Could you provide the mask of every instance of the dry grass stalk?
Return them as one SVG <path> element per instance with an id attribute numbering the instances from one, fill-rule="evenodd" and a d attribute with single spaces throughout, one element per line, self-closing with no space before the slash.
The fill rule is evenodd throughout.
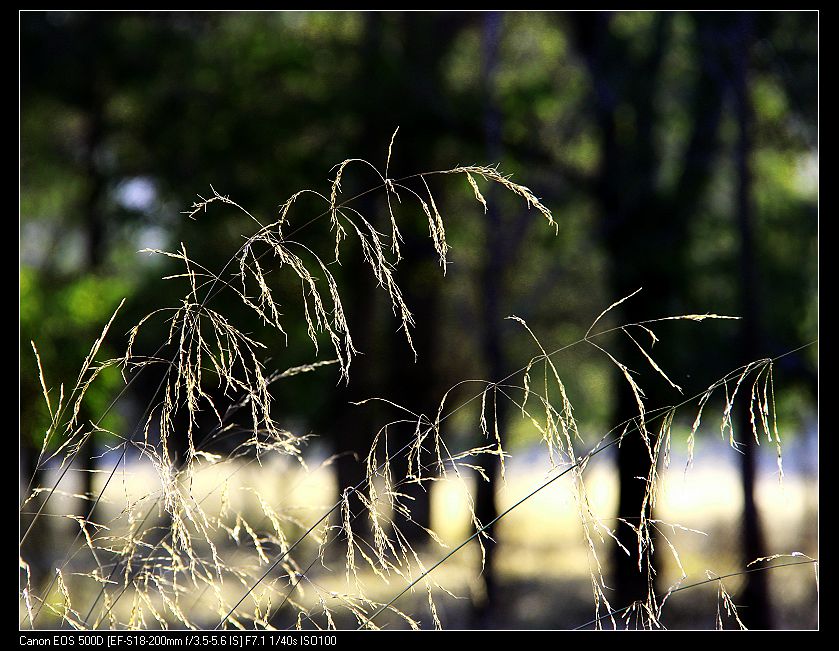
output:
<path id="1" fill-rule="evenodd" d="M 56 594 L 34 595 L 26 560 L 19 563 L 27 578 L 21 593 L 29 623 L 33 628 L 43 605 L 62 623 L 76 628 L 173 626 L 199 629 L 215 616 L 222 627 L 271 629 L 278 610 L 291 608 L 296 626 L 333 629 L 348 615 L 361 628 L 376 629 L 375 617 L 387 610 L 412 629 L 421 625 L 412 615 L 365 595 L 367 575 L 407 585 L 403 593 L 422 582 L 431 625 L 442 627 L 433 595 L 448 591 L 429 575 L 463 544 L 429 567 L 427 552 L 416 549 L 403 528 L 415 525 L 404 486 L 453 479 L 465 484 L 473 477 L 490 480 L 481 463 L 489 455 L 497 457 L 505 476 L 504 423 L 498 420 L 497 400 L 508 400 L 543 439 L 552 476 L 542 487 L 570 471 L 587 558 L 597 626 L 605 618 L 617 627 L 599 554 L 605 544 L 619 544 L 615 532 L 598 517 L 588 496 L 584 473 L 592 456 L 629 435 L 643 438 L 651 462 L 637 524 L 637 563 L 652 568 L 653 529 L 680 528 L 651 518 L 659 486 L 659 463 L 667 465 L 675 407 L 652 417 L 635 374 L 594 339 L 617 329 L 632 340 L 654 372 L 682 392 L 635 337 L 633 330 L 658 341 L 651 327 L 656 321 L 731 318 L 714 314 L 673 316 L 592 334 L 596 323 L 635 293 L 605 308 L 580 341 L 602 351 L 631 387 L 638 409 L 634 431 L 627 422 L 608 434 L 584 455 L 576 450 L 584 441 L 556 361 L 523 319 L 511 316 L 532 338 L 539 352 L 521 370 L 520 385 L 504 379 L 463 381 L 442 395 L 436 415 L 418 414 L 378 397 L 401 410 L 401 417 L 375 432 L 365 461 L 366 481 L 355 487 L 343 487 L 339 502 L 310 528 L 256 488 L 248 487 L 257 519 L 232 504 L 229 480 L 245 465 L 275 456 L 304 462 L 305 437 L 280 427 L 272 415 L 272 382 L 336 365 L 339 380 L 349 382 L 352 361 L 356 353 L 332 264 L 338 264 L 344 241 L 354 236 L 369 271 L 387 297 L 411 350 L 414 320 L 395 278 L 401 253 L 397 211 L 403 196 L 417 201 L 428 222 L 429 236 L 444 274 L 449 250 L 444 222 L 427 180 L 439 174 L 464 176 L 478 204 L 488 208 L 477 179 L 496 184 L 525 200 L 557 230 L 553 214 L 528 188 L 499 173 L 497 167 L 465 166 L 417 175 L 423 194 L 389 175 L 395 132 L 383 173 L 366 160 L 348 159 L 337 165 L 328 196 L 310 189 L 295 193 L 280 208 L 278 219 L 266 224 L 211 187 L 212 195 L 194 203 L 187 215 L 193 219 L 216 203 L 244 212 L 258 227 L 226 265 L 237 270 L 231 282 L 190 258 L 183 243 L 177 252 L 148 251 L 174 259 L 184 270 L 166 278 L 187 283 L 180 305 L 153 311 L 130 330 L 124 356 L 96 363 L 118 307 L 84 360 L 73 389 L 67 397 L 62 384 L 54 405 L 36 346 L 32 344 L 50 425 L 44 436 L 39 466 L 56 457 L 67 466 L 99 425 L 78 422 L 85 393 L 105 368 L 119 365 L 126 379 L 152 364 L 164 367 L 161 397 L 140 427 L 141 437 L 115 437 L 138 452 L 156 470 L 158 485 L 139 498 L 130 496 L 129 481 L 123 476 L 125 507 L 109 522 L 75 518 L 90 563 L 77 575 L 98 585 L 101 593 L 87 615 L 75 609 L 61 567 L 55 575 Z M 232 291 L 265 325 L 285 335 L 284 316 L 267 270 L 266 257 L 299 282 L 304 321 L 316 356 L 325 340 L 335 357 L 280 371 L 267 368 L 264 344 L 208 305 L 216 288 Z M 688 442 L 691 455 L 703 408 L 721 386 L 727 395 L 720 431 L 737 448 L 730 415 L 738 392 L 753 372 L 749 401 L 753 437 L 761 431 L 780 453 L 771 360 L 759 360 L 714 383 L 701 395 Z M 334 240 L 334 261 L 327 263 L 307 245 L 289 238 L 292 208 L 304 192 L 323 200 Z M 374 169 L 386 198 L 390 234 L 381 233 L 341 195 L 344 176 L 357 164 Z M 485 444 L 451 451 L 443 422 L 471 401 L 445 411 L 452 391 L 469 383 L 478 383 L 479 414 L 475 429 Z M 201 448 L 205 440 L 229 430 L 228 415 L 243 410 L 250 416 L 246 435 L 227 459 Z M 326 565 L 328 546 L 342 546 L 347 592 L 326 590 L 309 573 L 316 561 Z M 622 611 L 625 625 L 661 627 L 661 613 L 670 591 L 659 601 L 649 574 L 649 598 Z M 138 333 L 155 319 L 166 319 L 169 357 L 136 352 Z M 464 491 L 475 539 L 485 560 L 488 524 L 478 521 L 470 491 Z M 305 538 L 317 543 L 316 559 L 303 571 L 294 555 Z M 394 451 L 388 429 L 412 424 L 413 441 Z M 199 439 L 200 413 L 212 413 L 217 424 L 210 436 Z M 742 626 L 731 598 L 719 580 L 719 603 Z M 31 486 L 21 508 L 39 494 L 60 494 L 57 483 L 51 487 Z M 197 493 L 198 479 L 207 472 L 217 479 L 208 494 Z M 174 437 L 187 439 L 186 458 L 179 462 L 174 452 Z M 355 533 L 354 524 L 359 517 L 365 518 L 373 540 Z M 405 456 L 407 473 L 395 476 L 395 462 Z M 447 549 L 436 533 L 422 527 L 430 540 Z M 244 594 L 237 603 L 228 585 L 240 586 Z M 214 512 L 207 505 L 215 492 L 221 492 Z M 681 567 L 676 547 L 663 537 Z M 185 415 L 185 431 L 178 430 L 179 415 Z M 210 286 L 203 300 L 198 291 Z"/>

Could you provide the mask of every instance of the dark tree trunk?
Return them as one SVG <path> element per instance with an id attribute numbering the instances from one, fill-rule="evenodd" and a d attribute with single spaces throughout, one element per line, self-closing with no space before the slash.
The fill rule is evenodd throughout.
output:
<path id="1" fill-rule="evenodd" d="M 645 291 L 622 306 L 619 318 L 624 324 L 656 316 L 671 299 L 668 271 L 656 266 L 654 248 L 666 240 L 672 243 L 660 220 L 661 199 L 655 193 L 655 182 L 658 171 L 652 132 L 655 124 L 654 95 L 662 50 L 662 34 L 667 22 L 659 18 L 657 40 L 646 60 L 633 66 L 625 43 L 613 35 L 609 14 L 576 15 L 575 32 L 578 47 L 585 58 L 592 79 L 600 143 L 601 161 L 596 184 L 597 200 L 602 215 L 601 233 L 610 263 L 610 284 L 616 300 L 643 286 Z M 650 457 L 638 431 L 629 431 L 618 451 L 619 498 L 617 516 L 630 524 L 617 526 L 616 534 L 626 548 L 634 552 L 638 546 L 632 527 L 639 524 L 647 484 L 638 477 L 647 477 L 650 471 Z M 613 553 L 613 580 L 616 604 L 623 606 L 646 598 L 649 587 L 647 558 L 630 557 L 616 546 Z M 637 417 L 638 409 L 628 386 L 618 387 L 618 398 L 614 418 L 616 424 Z M 617 128 L 617 112 L 622 102 L 632 107 L 637 117 L 636 137 L 621 136 Z M 627 342 L 619 339 L 613 351 L 626 364 L 632 352 Z M 648 406 L 657 406 L 659 396 L 645 387 L 649 399 Z"/>
<path id="2" fill-rule="evenodd" d="M 84 163 L 88 186 L 88 190 L 82 208 L 84 222 L 86 254 L 86 273 L 97 274 L 101 269 L 105 256 L 105 223 L 103 213 L 103 202 L 106 186 L 105 175 L 99 167 L 97 158 L 101 153 L 105 133 L 104 112 L 104 98 L 98 97 L 101 89 L 97 88 L 89 115 L 85 142 Z M 74 463 L 80 475 L 80 494 L 95 501 L 94 486 L 95 473 L 91 472 L 95 466 L 95 433 L 90 433 L 77 454 Z M 94 502 L 82 498 L 78 513 L 86 518 Z M 91 414 L 84 405 L 81 414 L 81 422 L 99 418 L 101 414 Z"/>
<path id="3" fill-rule="evenodd" d="M 378 291 L 362 258 L 360 248 L 351 243 L 342 257 L 342 268 L 345 281 L 341 285 L 341 294 L 355 346 L 364 355 L 354 359 L 350 372 L 349 384 L 339 383 L 320 424 L 328 434 L 332 442 L 334 452 L 339 455 L 336 461 L 336 477 L 339 496 L 350 488 L 349 500 L 352 512 L 361 515 L 352 522 L 354 532 L 363 537 L 370 533 L 369 518 L 362 514 L 363 505 L 351 492 L 357 485 L 363 492 L 366 475 L 364 462 L 378 426 L 382 425 L 381 410 L 377 404 L 371 403 L 361 407 L 353 406 L 349 401 L 381 396 L 376 382 L 377 370 L 383 356 L 379 340 L 376 295 Z M 364 16 L 363 49 L 357 82 L 358 86 L 369 90 L 368 94 L 359 98 L 366 119 L 361 136 L 368 143 L 359 142 L 354 145 L 361 152 L 380 142 L 379 124 L 382 108 L 379 85 L 371 83 L 381 72 L 378 64 L 382 59 L 382 15 L 377 12 L 366 12 Z M 370 195 L 365 195 L 355 207 L 375 225 L 377 205 Z"/>
<path id="4" fill-rule="evenodd" d="M 610 265 L 610 283 L 615 301 L 642 287 L 644 291 L 621 306 L 616 317 L 625 324 L 681 312 L 685 274 L 685 252 L 690 216 L 708 185 L 718 145 L 717 140 L 725 83 L 718 43 L 727 30 L 725 19 L 709 13 L 695 16 L 695 45 L 700 67 L 689 111 L 693 127 L 681 161 L 681 171 L 673 188 L 663 192 L 658 186 L 659 166 L 655 129 L 658 116 L 655 99 L 671 16 L 658 13 L 648 54 L 634 60 L 625 40 L 613 32 L 609 13 L 575 14 L 571 18 L 576 45 L 587 65 L 592 81 L 596 120 L 600 137 L 600 167 L 594 189 L 601 214 L 601 235 Z M 637 525 L 646 486 L 637 478 L 649 475 L 650 457 L 637 432 L 624 439 L 617 456 L 620 492 L 617 516 Z M 629 557 L 615 545 L 613 556 L 615 602 L 620 608 L 646 596 L 649 588 L 644 558 L 639 572 L 637 557 Z M 674 397 L 659 385 L 654 375 L 644 386 L 647 396 L 646 409 L 656 409 L 672 403 Z M 621 386 L 614 420 L 616 424 L 637 415 L 635 400 L 627 386 Z M 633 343 L 620 339 L 613 348 L 617 358 L 627 363 L 638 359 Z M 618 129 L 618 110 L 630 106 L 635 117 L 634 130 Z M 630 527 L 620 524 L 617 535 L 630 550 L 637 549 L 637 541 Z M 656 346 L 658 362 L 666 364 L 664 345 Z"/>
<path id="5" fill-rule="evenodd" d="M 439 308 L 441 273 L 423 214 L 405 210 L 400 221 L 402 259 L 399 263 L 396 274 L 406 303 L 414 316 L 416 326 L 411 333 L 416 356 L 400 333 L 390 342 L 391 354 L 387 356 L 386 390 L 395 402 L 417 414 L 433 420 L 438 401 L 445 388 L 435 374 L 439 335 Z M 436 114 L 425 115 L 442 103 L 441 76 L 442 57 L 445 51 L 434 45 L 438 16 L 406 13 L 401 19 L 403 68 L 398 81 L 403 97 L 410 97 L 409 129 L 400 131 L 396 141 L 390 174 L 395 177 L 413 174 L 428 165 L 434 156 L 427 139 L 428 133 L 440 130 L 434 125 L 439 118 Z M 428 536 L 423 528 L 431 528 L 431 493 L 433 482 L 407 484 L 399 489 L 408 496 L 404 503 L 410 510 L 412 523 L 406 523 L 402 530 L 412 544 L 428 542 Z M 397 429 L 395 442 L 398 449 L 409 443 L 415 435 L 415 428 L 407 426 Z M 407 462 L 400 458 L 396 469 L 402 477 L 408 470 Z M 392 130 L 399 125 L 382 120 L 382 127 Z M 425 477 L 434 472 L 432 467 L 421 471 Z"/>
<path id="6" fill-rule="evenodd" d="M 98 158 L 102 154 L 101 149 L 103 145 L 105 131 L 104 116 L 104 99 L 97 98 L 90 112 L 85 143 L 84 166 L 89 186 L 82 208 L 84 214 L 86 238 L 86 267 L 89 272 L 98 272 L 101 268 L 105 255 L 105 224 L 102 204 L 106 185 L 104 173 L 100 170 Z"/>
<path id="7" fill-rule="evenodd" d="M 446 112 L 443 76 L 446 49 L 439 44 L 452 42 L 454 32 L 462 28 L 463 20 L 444 15 L 408 13 L 396 17 L 395 24 L 401 37 L 397 48 L 385 52 L 380 36 L 370 39 L 367 46 L 368 76 L 386 79 L 403 100 L 397 112 L 392 110 L 393 98 L 381 94 L 388 84 L 365 85 L 364 114 L 370 119 L 365 131 L 384 151 L 395 128 L 402 126 L 394 145 L 389 174 L 393 178 L 411 175 L 433 164 L 435 154 L 428 133 L 438 133 Z M 435 375 L 440 329 L 438 312 L 442 278 L 424 214 L 406 204 L 397 215 L 403 240 L 400 245 L 402 256 L 395 275 L 416 325 L 411 334 L 416 356 L 400 332 L 387 337 L 385 352 L 381 357 L 382 379 L 374 395 L 385 396 L 415 413 L 433 419 L 440 398 L 446 387 L 444 380 Z M 424 529 L 431 526 L 431 494 L 433 483 L 411 483 L 401 485 L 399 491 L 407 495 L 405 505 L 410 509 L 412 522 L 396 522 L 412 544 L 428 542 L 428 536 Z M 404 425 L 392 430 L 392 449 L 401 449 L 415 437 L 415 428 Z M 366 14 L 369 35 L 381 29 L 382 17 L 379 13 Z M 403 476 L 409 470 L 404 456 L 394 462 L 394 475 Z M 426 467 L 422 475 L 427 476 L 435 470 Z M 422 195 L 422 184 L 412 186 Z M 394 58 L 399 62 L 398 69 L 390 63 Z"/>
<path id="8" fill-rule="evenodd" d="M 362 258 L 361 251 L 348 248 L 341 260 L 349 281 L 342 286 L 342 295 L 350 329 L 355 346 L 362 354 L 353 360 L 348 384 L 340 384 L 335 388 L 334 409 L 326 426 L 330 432 L 335 452 L 340 455 L 336 462 L 336 467 L 339 495 L 350 488 L 349 501 L 351 510 L 359 516 L 352 523 L 354 533 L 363 537 L 370 533 L 370 520 L 363 512 L 363 504 L 354 494 L 356 487 L 361 493 L 367 494 L 365 461 L 378 428 L 385 424 L 387 415 L 376 401 L 358 407 L 351 402 L 382 396 L 382 360 L 386 357 L 381 335 L 377 307 L 381 297 L 369 270 Z M 374 202 L 363 199 L 356 207 L 370 219 L 375 208 Z"/>
<path id="9" fill-rule="evenodd" d="M 421 431 L 433 421 L 441 388 L 433 375 L 438 330 L 436 319 L 439 291 L 439 271 L 428 251 L 433 251 L 426 233 L 418 233 L 409 225 L 402 229 L 404 237 L 402 250 L 405 257 L 398 267 L 399 281 L 403 289 L 403 296 L 415 319 L 416 327 L 411 334 L 417 357 L 399 332 L 390 341 L 391 354 L 387 356 L 387 381 L 378 394 L 387 395 L 396 403 L 425 418 L 420 423 Z M 430 494 L 434 482 L 409 482 L 398 489 L 408 497 L 403 503 L 410 509 L 412 522 L 399 527 L 411 543 L 426 543 L 429 535 L 422 529 L 431 527 L 431 505 Z M 394 447 L 399 450 L 416 436 L 416 427 L 406 424 L 394 430 Z M 403 478 L 408 471 L 407 457 L 401 456 L 394 469 L 396 476 Z M 413 473 L 427 477 L 435 472 L 435 468 L 412 469 Z M 427 455 L 419 462 L 425 464 L 431 460 Z"/>
<path id="10" fill-rule="evenodd" d="M 506 232 L 494 198 L 498 194 L 488 187 L 484 230 L 486 241 L 483 265 L 480 276 L 481 347 L 489 379 L 495 382 L 501 381 L 505 375 L 504 349 L 502 341 L 500 304 L 506 265 L 509 253 L 505 248 Z M 500 162 L 502 117 L 496 100 L 495 81 L 499 47 L 502 36 L 502 13 L 491 12 L 484 15 L 482 26 L 482 97 L 484 108 L 484 137 L 487 157 L 493 163 Z M 486 591 L 484 600 L 476 605 L 473 615 L 475 626 L 483 628 L 495 627 L 500 602 L 497 576 L 495 527 L 491 526 L 486 532 L 490 539 L 483 539 L 486 553 L 483 576 Z M 486 456 L 482 462 L 490 481 L 478 479 L 475 504 L 476 516 L 484 526 L 497 517 L 496 491 L 500 462 L 498 456 Z M 496 401 L 490 391 L 488 402 L 503 443 L 507 411 L 506 399 L 501 395 Z"/>
<path id="11" fill-rule="evenodd" d="M 743 364 L 753 361 L 762 354 L 761 293 L 757 265 L 753 224 L 751 156 L 753 151 L 752 135 L 754 114 L 749 88 L 749 55 L 752 36 L 751 15 L 740 15 L 732 55 L 732 86 L 738 130 L 735 157 L 737 176 L 736 210 L 740 244 L 739 261 L 741 316 L 740 346 Z M 743 443 L 741 461 L 743 501 L 743 534 L 742 549 L 744 565 L 758 558 L 767 556 L 758 507 L 755 498 L 757 444 L 753 437 L 747 404 L 744 400 L 738 407 L 739 440 Z M 766 571 L 744 575 L 745 585 L 739 599 L 741 618 L 748 628 L 767 629 L 772 628 L 772 616 Z"/>

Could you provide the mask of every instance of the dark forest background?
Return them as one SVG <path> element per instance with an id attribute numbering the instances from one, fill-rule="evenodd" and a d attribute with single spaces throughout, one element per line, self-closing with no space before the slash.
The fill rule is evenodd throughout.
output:
<path id="1" fill-rule="evenodd" d="M 325 453 L 366 452 L 378 423 L 392 416 L 384 403 L 355 407 L 350 402 L 380 395 L 420 413 L 433 413 L 446 388 L 466 378 L 501 379 L 534 355 L 531 339 L 507 315 L 524 317 L 550 350 L 581 338 L 603 308 L 643 286 L 643 291 L 608 315 L 612 324 L 703 312 L 742 316 L 740 321 L 662 324 L 655 358 L 689 397 L 748 361 L 787 354 L 776 365 L 777 406 L 787 442 L 802 437 L 817 405 L 817 338 L 818 124 L 818 14 L 814 12 L 595 12 L 431 12 L 22 12 L 20 16 L 20 439 L 22 484 L 31 479 L 47 420 L 30 340 L 36 341 L 47 376 L 70 380 L 122 296 L 128 299 L 114 326 L 110 354 L 121 355 L 122 334 L 153 308 L 177 304 L 181 287 L 159 279 L 177 267 L 173 262 L 137 252 L 146 247 L 175 249 L 184 241 L 192 257 L 217 272 L 255 226 L 233 210 L 217 209 L 190 220 L 182 213 L 212 187 L 268 221 L 291 194 L 306 187 L 328 194 L 334 164 L 361 157 L 383 169 L 394 130 L 391 178 L 466 164 L 492 164 L 533 190 L 559 221 L 558 235 L 514 197 L 488 189 L 486 215 L 460 180 L 441 177 L 435 190 L 452 250 L 446 276 L 442 276 L 421 210 L 407 204 L 400 209 L 405 240 L 397 276 L 416 321 L 417 361 L 351 249 L 336 269 L 359 356 L 344 387 L 330 369 L 277 385 L 276 418 L 290 428 L 312 433 Z M 579 420 L 592 432 L 603 432 L 634 413 L 635 397 L 603 354 L 577 346 L 562 356 Z M 747 560 L 768 554 L 755 493 L 762 455 L 774 463 L 771 445 L 755 449 L 746 435 L 739 465 L 743 518 L 736 542 Z M 613 458 L 619 489 L 618 516 L 637 512 L 645 454 L 630 439 Z M 485 598 L 474 608 L 466 627 L 511 626 L 490 545 Z M 764 571 L 745 580 L 736 600 L 749 627 L 776 626 Z M 150 372 L 102 422 L 104 430 L 130 429 L 158 381 Z M 304 326 L 289 322 L 288 343 L 279 335 L 268 343 L 278 371 L 313 359 Z M 646 588 L 637 568 L 617 555 L 612 571 L 613 604 L 627 604 Z M 97 419 L 123 385 L 115 371 L 90 390 L 85 418 Z M 672 404 L 678 397 L 660 375 L 644 374 L 650 407 Z M 348 487 L 364 476 L 361 462 L 345 453 L 336 462 L 336 483 Z M 378 178 L 359 167 L 341 183 L 346 197 L 376 186 Z M 479 483 L 475 500 L 483 522 L 496 514 L 495 483 Z M 30 563 L 47 575 L 53 552 L 42 540 L 30 540 Z M 645 363 L 631 343 L 615 337 L 609 349 L 635 369 Z M 512 427 L 503 433 L 513 454 L 539 440 Z M 80 456 L 90 466 L 112 441 L 102 432 Z M 366 214 L 383 214 L 381 195 L 370 194 L 355 206 Z M 329 230 L 312 227 L 297 237 L 328 248 Z M 415 518 L 429 523 L 430 500 L 415 490 Z M 305 198 L 295 208 L 300 224 L 323 209 Z M 149 328 L 138 345 L 152 350 L 165 331 Z M 217 310 L 241 310 L 222 293 Z M 740 408 L 737 427 L 747 432 L 749 413 Z M 467 428 L 456 435 L 469 444 Z"/>

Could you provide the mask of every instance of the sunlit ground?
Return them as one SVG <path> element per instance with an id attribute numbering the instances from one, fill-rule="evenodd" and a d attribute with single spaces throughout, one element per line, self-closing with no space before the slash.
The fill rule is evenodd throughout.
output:
<path id="1" fill-rule="evenodd" d="M 504 516 L 497 531 L 497 559 L 503 602 L 490 625 L 497 628 L 573 628 L 590 622 L 595 615 L 590 576 L 597 563 L 588 550 L 569 476 L 560 478 Z M 686 457 L 675 450 L 661 488 L 656 518 L 681 528 L 659 527 L 676 550 L 679 562 L 664 540 L 659 542 L 660 587 L 691 584 L 744 569 L 738 552 L 741 502 L 736 452 L 709 437 L 698 445 L 693 465 L 686 470 Z M 270 519 L 259 503 L 258 493 L 284 520 L 290 541 L 334 505 L 336 490 L 332 468 L 311 464 L 308 471 L 285 461 L 267 461 L 263 464 L 239 462 L 201 468 L 192 487 L 207 514 L 218 514 L 224 500 L 229 500 L 227 520 L 232 529 L 238 512 L 253 530 L 261 534 L 271 531 Z M 770 554 L 803 554 L 818 559 L 816 445 L 801 438 L 786 445 L 786 477 L 779 483 L 772 449 L 764 449 L 757 495 Z M 392 572 L 388 582 L 378 579 L 359 556 L 357 577 L 348 578 L 344 566 L 346 547 L 339 542 L 326 549 L 325 564 L 315 563 L 289 597 L 292 602 L 312 611 L 314 620 L 325 626 L 322 610 L 328 607 L 338 627 L 356 627 L 356 619 L 342 606 L 361 589 L 369 599 L 386 604 L 406 587 L 406 579 Z M 472 628 L 471 603 L 483 599 L 479 549 L 473 541 L 429 575 L 458 599 L 436 588 L 433 592 L 438 617 L 445 628 Z M 768 571 L 777 628 L 813 628 L 818 626 L 816 573 L 812 564 Z M 417 549 L 426 569 L 471 535 L 466 496 L 474 478 L 435 483 L 432 494 L 432 526 L 448 549 L 434 543 Z M 112 477 L 105 493 L 104 520 L 113 530 L 99 535 L 115 535 L 127 524 L 121 510 L 130 502 L 140 514 L 155 504 L 148 492 L 159 480 L 151 467 L 133 462 Z M 718 585 L 714 582 L 673 594 L 667 602 L 662 622 L 670 628 L 714 628 L 718 605 Z M 515 451 L 506 464 L 506 481 L 499 491 L 500 508 L 506 509 L 557 473 L 549 468 L 543 449 Z M 292 627 L 299 619 L 286 599 L 290 584 L 287 571 L 276 568 L 242 605 L 248 613 L 281 611 L 272 623 Z M 246 573 L 240 583 L 228 577 L 219 590 L 233 604 L 268 566 L 256 556 L 253 541 L 240 525 L 238 548 L 231 543 L 219 548 L 226 563 Z M 604 454 L 592 460 L 585 473 L 586 487 L 592 510 L 606 527 L 614 524 L 616 478 L 612 461 Z M 79 527 L 55 514 L 78 510 L 78 499 L 57 496 L 50 504 L 50 548 L 59 564 Z M 212 589 L 187 585 L 179 604 L 189 619 L 198 627 L 212 627 L 220 619 Z M 64 572 L 75 610 L 86 613 L 101 587 L 88 578 L 74 577 L 71 570 L 93 560 L 82 539 L 76 546 L 82 548 Z M 424 627 L 433 626 L 423 581 L 393 604 Z M 111 607 L 118 622 L 127 622 L 139 603 L 149 627 L 159 627 L 147 605 L 127 594 Z M 603 543 L 591 528 L 608 595 L 611 547 L 608 536 Z M 316 557 L 314 544 L 296 549 L 297 572 L 305 570 Z M 375 618 L 380 627 L 405 627 L 407 622 L 388 612 Z M 733 576 L 723 581 L 735 604 L 742 581 Z M 38 621 L 38 627 L 59 624 L 46 608 Z M 50 603 L 60 604 L 62 599 L 54 587 Z M 795 556 L 775 559 L 773 564 L 803 559 Z M 265 543 L 267 557 L 278 549 Z M 726 626 L 737 626 L 733 619 L 724 617 Z M 101 487 L 109 475 L 97 474 Z M 312 622 L 302 617 L 301 626 L 312 627 Z"/>

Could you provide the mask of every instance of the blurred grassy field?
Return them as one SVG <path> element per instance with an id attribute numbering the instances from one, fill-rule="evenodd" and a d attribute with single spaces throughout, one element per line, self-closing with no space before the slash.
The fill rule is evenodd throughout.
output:
<path id="1" fill-rule="evenodd" d="M 501 520 L 497 532 L 499 580 L 505 600 L 493 627 L 565 629 L 583 625 L 595 616 L 589 570 L 591 564 L 569 478 L 564 476 L 519 506 Z M 660 527 L 675 548 L 686 576 L 682 586 L 705 580 L 707 570 L 717 577 L 743 569 L 738 548 L 741 503 L 736 453 L 725 445 L 711 440 L 699 444 L 693 466 L 686 470 L 686 458 L 676 450 L 664 478 L 656 513 L 659 520 L 695 531 Z M 271 530 L 258 494 L 282 517 L 290 541 L 332 507 L 337 495 L 332 467 L 312 463 L 307 470 L 288 460 L 267 460 L 262 464 L 242 460 L 199 467 L 192 489 L 207 514 L 217 514 L 225 499 L 229 513 L 239 513 L 257 533 Z M 762 469 L 757 493 L 770 554 L 799 552 L 818 559 L 818 503 L 817 478 L 792 466 L 781 483 L 768 462 Z M 360 564 L 358 585 L 348 579 L 344 565 L 345 546 L 339 544 L 328 550 L 323 563 L 316 563 L 291 595 L 298 604 L 318 612 L 321 598 L 338 606 L 343 596 L 363 591 L 372 601 L 387 602 L 402 590 L 406 580 L 394 574 L 387 583 Z M 479 549 L 473 541 L 436 570 L 431 577 L 458 598 L 435 589 L 435 603 L 444 628 L 471 628 L 470 601 L 482 599 Z M 818 627 L 818 598 L 813 566 L 804 565 L 769 571 L 777 627 L 803 629 Z M 148 489 L 160 482 L 150 464 L 128 463 L 113 477 L 104 495 L 101 516 L 113 536 L 125 527 L 124 507 L 130 503 L 139 514 L 150 508 L 162 534 L 167 524 Z M 473 488 L 474 478 L 436 482 L 432 491 L 432 527 L 448 547 L 454 547 L 471 534 L 466 493 Z M 506 480 L 497 496 L 502 511 L 552 476 L 543 450 L 532 448 L 516 451 L 507 462 Z M 713 583 L 674 594 L 668 602 L 663 621 L 669 628 L 713 628 L 717 609 L 717 587 Z M 586 471 L 586 486 L 594 513 L 607 525 L 616 505 L 616 472 L 606 453 L 593 459 Z M 242 534 L 238 547 L 220 530 L 219 549 L 227 564 L 252 577 L 260 576 L 267 564 L 258 560 L 251 539 Z M 217 620 L 213 590 L 191 588 L 181 605 L 197 626 L 212 627 Z M 254 593 L 263 608 L 281 603 L 290 586 L 288 574 L 278 568 Z M 425 627 L 432 626 L 423 583 L 395 604 Z M 79 529 L 71 519 L 49 518 L 54 553 L 60 555 Z M 678 563 L 663 541 L 659 543 L 660 587 L 670 586 L 682 578 Z M 75 604 L 91 604 L 100 587 L 88 578 L 67 578 Z M 52 499 L 49 509 L 54 515 L 73 512 L 79 501 L 69 495 Z M 417 552 L 427 568 L 447 553 L 448 549 L 432 543 Z M 608 586 L 611 546 L 608 538 L 595 544 Z M 225 598 L 235 603 L 248 581 L 226 580 L 222 588 Z M 295 555 L 301 571 L 317 556 L 314 543 L 299 547 Z M 125 598 L 113 609 L 119 621 L 128 620 L 134 600 Z M 337 607 L 333 617 L 339 627 L 356 627 L 354 618 Z M 380 626 L 401 627 L 406 623 L 388 613 L 376 618 Z M 735 599 L 742 582 L 737 576 L 723 582 Z M 296 624 L 294 614 L 273 621 L 288 626 Z M 803 454 L 794 449 L 806 443 L 803 439 L 792 444 L 792 457 Z M 76 559 L 83 564 L 86 551 L 82 550 Z M 108 475 L 96 474 L 101 486 Z"/>

